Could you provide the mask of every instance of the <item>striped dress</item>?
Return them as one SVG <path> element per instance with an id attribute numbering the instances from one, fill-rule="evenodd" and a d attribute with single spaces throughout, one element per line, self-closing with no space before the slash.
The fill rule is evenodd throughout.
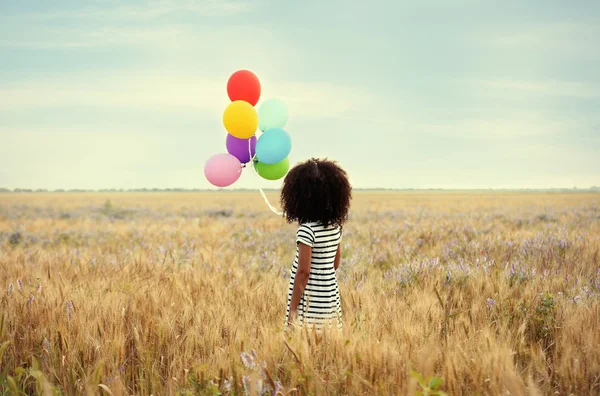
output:
<path id="1" fill-rule="evenodd" d="M 341 330 L 342 324 L 342 314 L 339 289 L 334 264 L 338 246 L 342 237 L 342 231 L 340 227 L 336 226 L 325 227 L 318 223 L 304 223 L 298 228 L 296 236 L 296 253 L 291 272 L 288 293 L 286 319 L 287 325 L 290 309 L 290 305 L 298 263 L 299 249 L 298 243 L 304 243 L 312 248 L 312 253 L 309 279 L 297 308 L 297 319 L 299 323 L 314 326 L 319 329 L 325 325 L 334 324 Z"/>

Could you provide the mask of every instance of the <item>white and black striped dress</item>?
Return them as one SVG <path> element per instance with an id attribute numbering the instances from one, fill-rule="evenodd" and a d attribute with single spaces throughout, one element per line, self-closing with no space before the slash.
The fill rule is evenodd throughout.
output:
<path id="1" fill-rule="evenodd" d="M 296 253 L 289 284 L 287 304 L 286 323 L 289 317 L 290 305 L 298 263 L 299 249 L 298 243 L 304 243 L 312 248 L 312 253 L 309 279 L 297 308 L 297 318 L 300 323 L 305 325 L 314 326 L 319 330 L 323 325 L 332 324 L 341 329 L 342 323 L 342 315 L 339 288 L 334 267 L 334 262 L 339 244 L 342 237 L 342 229 L 337 226 L 331 226 L 325 227 L 318 223 L 304 223 L 298 228 L 296 236 Z"/>

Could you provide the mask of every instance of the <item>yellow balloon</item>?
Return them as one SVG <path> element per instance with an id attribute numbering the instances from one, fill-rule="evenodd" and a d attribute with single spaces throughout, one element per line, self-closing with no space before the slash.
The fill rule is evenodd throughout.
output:
<path id="1" fill-rule="evenodd" d="M 242 139 L 249 139 L 254 135 L 258 126 L 258 115 L 254 107 L 246 101 L 238 100 L 230 103 L 226 108 L 223 114 L 223 123 L 227 131 L 234 137 Z"/>

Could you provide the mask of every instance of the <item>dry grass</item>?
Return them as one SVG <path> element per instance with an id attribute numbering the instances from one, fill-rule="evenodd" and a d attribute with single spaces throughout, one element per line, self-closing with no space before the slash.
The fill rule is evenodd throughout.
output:
<path id="1" fill-rule="evenodd" d="M 410 371 L 443 378 L 441 389 L 450 394 L 598 394 L 600 390 L 600 195 L 596 194 L 432 193 L 357 193 L 353 204 L 351 221 L 346 225 L 340 282 L 344 314 L 343 333 L 282 332 L 286 294 L 295 228 L 268 212 L 258 194 L 0 194 L 0 283 L 2 287 L 0 337 L 0 387 L 5 394 L 38 392 L 70 394 L 193 394 L 244 393 L 244 384 L 255 394 L 258 386 L 286 394 L 411 394 L 420 388 Z"/>

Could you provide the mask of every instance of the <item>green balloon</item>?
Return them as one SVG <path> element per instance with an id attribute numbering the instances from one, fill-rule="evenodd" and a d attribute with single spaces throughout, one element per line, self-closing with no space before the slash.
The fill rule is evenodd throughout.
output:
<path id="1" fill-rule="evenodd" d="M 254 164 L 255 168 L 259 175 L 265 179 L 270 180 L 277 180 L 285 176 L 289 169 L 289 158 L 285 158 L 285 159 L 277 163 L 273 164 L 266 164 L 258 161 Z"/>

